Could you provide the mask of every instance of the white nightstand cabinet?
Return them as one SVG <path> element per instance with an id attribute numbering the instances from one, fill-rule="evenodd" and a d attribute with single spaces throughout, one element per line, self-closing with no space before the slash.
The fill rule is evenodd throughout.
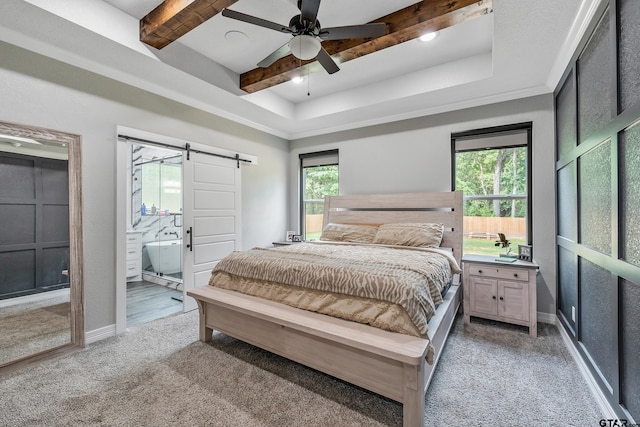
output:
<path id="1" fill-rule="evenodd" d="M 539 266 L 534 262 L 517 261 L 513 263 L 508 263 L 496 261 L 496 257 L 472 255 L 462 257 L 463 267 L 464 316 L 465 324 L 469 323 L 472 316 L 490 319 L 529 327 L 529 334 L 533 337 L 537 337 L 537 318 L 536 273 Z"/>

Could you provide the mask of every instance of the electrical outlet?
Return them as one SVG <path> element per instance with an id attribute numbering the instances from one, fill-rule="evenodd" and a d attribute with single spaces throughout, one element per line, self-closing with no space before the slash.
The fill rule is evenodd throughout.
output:
<path id="1" fill-rule="evenodd" d="M 571 309 L 571 318 L 574 323 L 575 323 L 576 311 L 575 306 L 572 306 Z"/>

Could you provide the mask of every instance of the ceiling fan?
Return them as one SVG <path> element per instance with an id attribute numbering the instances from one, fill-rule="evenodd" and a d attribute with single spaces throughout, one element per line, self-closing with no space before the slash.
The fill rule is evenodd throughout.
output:
<path id="1" fill-rule="evenodd" d="M 284 33 L 294 35 L 291 40 L 262 60 L 257 65 L 264 68 L 268 67 L 279 59 L 291 54 L 302 60 L 309 60 L 315 58 L 330 75 L 340 70 L 338 66 L 321 44 L 320 40 L 332 40 L 356 38 L 368 38 L 381 36 L 386 33 L 386 23 L 374 23 L 359 25 L 326 28 L 322 28 L 317 18 L 320 0 L 298 0 L 298 8 L 301 13 L 291 18 L 288 26 L 283 25 L 228 9 L 222 11 L 223 16 L 252 24 Z"/>

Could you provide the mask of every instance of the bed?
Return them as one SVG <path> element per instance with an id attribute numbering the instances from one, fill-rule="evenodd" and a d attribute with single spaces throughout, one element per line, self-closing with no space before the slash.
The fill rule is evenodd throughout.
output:
<path id="1" fill-rule="evenodd" d="M 457 275 L 452 275 L 447 291 L 440 299 L 434 313 L 427 319 L 426 334 L 398 333 L 376 327 L 294 307 L 278 302 L 220 287 L 202 286 L 187 293 L 198 301 L 200 319 L 199 339 L 205 343 L 211 340 L 213 330 L 216 330 L 402 403 L 404 426 L 423 426 L 424 397 L 459 306 L 462 293 Z M 452 192 L 373 195 L 330 196 L 325 199 L 324 230 L 331 224 L 370 225 L 377 226 L 402 223 L 436 223 L 444 226 L 440 248 L 450 252 L 454 261 L 460 264 L 462 240 L 462 192 Z"/>

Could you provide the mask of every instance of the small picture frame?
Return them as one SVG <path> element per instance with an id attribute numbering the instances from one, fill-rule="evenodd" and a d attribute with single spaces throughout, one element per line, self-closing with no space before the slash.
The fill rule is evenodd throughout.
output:
<path id="1" fill-rule="evenodd" d="M 531 245 L 518 245 L 518 259 L 526 261 L 532 262 L 533 258 L 533 249 Z"/>
<path id="2" fill-rule="evenodd" d="M 295 231 L 287 231 L 286 233 L 286 237 L 285 241 L 291 242 L 292 240 L 293 242 L 293 236 L 295 235 Z"/>
<path id="3" fill-rule="evenodd" d="M 300 235 L 293 235 L 292 238 L 292 242 L 301 242 L 302 240 L 302 236 Z"/>

